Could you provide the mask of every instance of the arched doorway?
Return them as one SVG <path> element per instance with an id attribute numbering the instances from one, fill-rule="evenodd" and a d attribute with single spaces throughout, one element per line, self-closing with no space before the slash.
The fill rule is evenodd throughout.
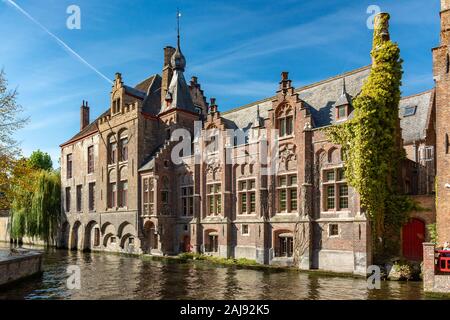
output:
<path id="1" fill-rule="evenodd" d="M 72 228 L 70 242 L 69 249 L 74 250 L 76 250 L 81 249 L 82 243 L 81 244 L 82 234 L 82 229 L 83 231 L 82 225 L 80 221 L 76 221 L 73 226 Z"/>
<path id="2" fill-rule="evenodd" d="M 69 223 L 67 222 L 68 221 L 64 222 L 61 228 L 60 234 L 60 238 L 59 245 L 58 243 L 59 248 L 63 248 L 67 249 L 69 247 L 69 243 L 70 227 Z"/>
<path id="3" fill-rule="evenodd" d="M 423 259 L 423 248 L 422 244 L 425 240 L 425 224 L 422 220 L 416 219 L 412 219 L 403 227 L 402 234 L 402 238 L 403 256 L 409 260 L 419 261 Z"/>
<path id="4" fill-rule="evenodd" d="M 96 221 L 92 221 L 90 222 L 89 222 L 85 229 L 84 245 L 83 249 L 86 251 L 89 251 L 96 247 L 100 246 L 100 228 Z"/>

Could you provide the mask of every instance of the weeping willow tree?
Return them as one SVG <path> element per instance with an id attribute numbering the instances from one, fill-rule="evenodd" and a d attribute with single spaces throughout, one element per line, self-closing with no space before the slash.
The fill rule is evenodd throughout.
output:
<path id="1" fill-rule="evenodd" d="M 14 199 L 12 204 L 11 213 L 11 236 L 15 239 L 20 239 L 26 236 L 43 240 L 47 244 L 52 244 L 55 239 L 60 216 L 61 186 L 59 173 L 40 170 L 28 175 L 28 187 L 20 186 L 16 186 Z"/>
<path id="2" fill-rule="evenodd" d="M 354 118 L 346 123 L 327 129 L 327 135 L 332 141 L 342 146 L 345 159 L 345 174 L 349 183 L 359 194 L 362 209 L 367 213 L 371 221 L 375 247 L 375 255 L 380 254 L 387 250 L 386 245 L 391 234 L 407 221 L 408 213 L 415 205 L 406 197 L 401 194 L 400 185 L 400 165 L 405 156 L 401 141 L 398 110 L 401 94 L 400 90 L 402 75 L 402 62 L 398 45 L 390 40 L 388 27 L 389 23 L 389 14 L 383 13 L 376 17 L 373 42 L 371 72 L 360 93 L 353 102 L 354 112 Z"/>

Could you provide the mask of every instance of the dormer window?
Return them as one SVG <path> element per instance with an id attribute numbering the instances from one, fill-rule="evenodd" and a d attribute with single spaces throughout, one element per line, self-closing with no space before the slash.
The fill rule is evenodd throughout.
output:
<path id="1" fill-rule="evenodd" d="M 404 108 L 404 112 L 403 116 L 406 117 L 412 116 L 415 115 L 417 107 L 418 106 L 407 106 Z"/>
<path id="2" fill-rule="evenodd" d="M 337 107 L 337 119 L 339 120 L 346 119 L 348 115 L 348 109 L 346 105 L 342 105 Z"/>

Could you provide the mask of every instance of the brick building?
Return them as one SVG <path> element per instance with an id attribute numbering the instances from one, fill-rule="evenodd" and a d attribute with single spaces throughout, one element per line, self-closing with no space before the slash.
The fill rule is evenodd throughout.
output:
<path id="1" fill-rule="evenodd" d="M 340 147 L 328 141 L 322 129 L 353 118 L 352 99 L 357 96 L 370 72 L 370 66 L 365 67 L 303 87 L 294 88 L 287 72 L 283 72 L 274 96 L 221 113 L 213 97 L 208 104 L 196 76 L 187 84 L 184 75 L 186 60 L 181 51 L 179 37 L 177 48 L 165 47 L 162 73 L 152 76 L 133 87 L 124 84 L 121 74 L 116 74 L 108 110 L 92 122 L 89 121 L 89 105 L 82 103 L 80 132 L 61 146 L 62 191 L 64 222 L 61 228 L 60 245 L 69 248 L 171 255 L 186 251 L 192 251 L 225 257 L 248 258 L 266 264 L 294 265 L 304 269 L 319 269 L 364 274 L 372 259 L 369 221 L 360 208 L 358 194 L 345 182 Z M 401 99 L 399 116 L 404 146 L 409 158 L 402 167 L 403 187 L 406 193 L 416 195 L 432 209 L 431 213 L 415 213 L 415 218 L 423 224 L 422 236 L 426 239 L 425 224 L 434 222 L 434 202 L 430 200 L 434 191 L 435 159 L 435 107 L 447 94 L 445 86 L 438 83 L 436 89 Z M 445 52 L 435 51 L 435 61 Z M 186 147 L 179 150 L 180 142 Z"/>

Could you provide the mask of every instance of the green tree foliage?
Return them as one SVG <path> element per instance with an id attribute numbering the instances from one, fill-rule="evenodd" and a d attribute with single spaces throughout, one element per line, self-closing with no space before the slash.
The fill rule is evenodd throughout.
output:
<path id="1" fill-rule="evenodd" d="M 11 209 L 11 234 L 13 238 L 19 239 L 25 236 L 42 239 L 48 244 L 53 243 L 57 231 L 61 210 L 60 211 L 61 192 L 60 177 L 59 173 L 42 170 L 35 170 L 27 175 L 28 186 L 18 185 L 14 187 L 14 199 Z"/>
<path id="2" fill-rule="evenodd" d="M 401 94 L 400 90 L 402 75 L 402 62 L 398 45 L 389 40 L 387 30 L 389 15 L 385 14 L 379 17 L 380 20 L 374 31 L 373 49 L 371 53 L 373 61 L 371 72 L 358 97 L 353 101 L 354 113 L 353 119 L 341 125 L 332 127 L 327 130 L 328 137 L 334 142 L 342 146 L 346 164 L 345 173 L 349 183 L 359 193 L 362 208 L 366 211 L 372 222 L 374 238 L 379 249 L 387 235 L 385 229 L 391 231 L 398 228 L 408 220 L 408 213 L 415 205 L 406 197 L 399 193 L 399 171 L 401 162 L 405 155 L 405 151 L 401 148 L 398 109 Z"/>
<path id="3" fill-rule="evenodd" d="M 41 150 L 37 150 L 32 153 L 28 160 L 29 161 L 31 166 L 36 169 L 40 169 L 48 171 L 52 170 L 53 164 L 50 155 L 47 153 L 42 152 Z"/>

